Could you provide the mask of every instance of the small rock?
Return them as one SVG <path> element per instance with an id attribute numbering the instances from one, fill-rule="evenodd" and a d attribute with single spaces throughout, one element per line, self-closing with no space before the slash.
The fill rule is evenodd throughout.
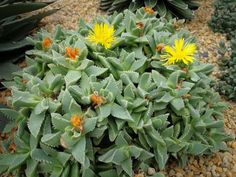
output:
<path id="1" fill-rule="evenodd" d="M 176 169 L 175 167 L 175 170 L 176 172 L 184 174 L 186 172 L 182 169 L 177 167 Z"/>
<path id="2" fill-rule="evenodd" d="M 176 177 L 183 177 L 183 174 L 179 173 L 176 173 Z"/>
<path id="3" fill-rule="evenodd" d="M 206 177 L 212 177 L 211 172 L 206 172 Z"/>
<path id="4" fill-rule="evenodd" d="M 234 149 L 236 149 L 236 142 L 232 142 L 231 147 Z"/>
<path id="5" fill-rule="evenodd" d="M 200 170 L 193 165 L 191 165 L 189 166 L 191 170 L 195 172 L 196 172 Z"/>
<path id="6" fill-rule="evenodd" d="M 229 171 L 227 171 L 226 174 L 227 177 L 232 177 L 232 173 Z"/>
<path id="7" fill-rule="evenodd" d="M 176 173 L 172 168 L 169 173 L 169 176 L 175 176 Z"/>
<path id="8" fill-rule="evenodd" d="M 208 58 L 209 54 L 208 56 L 208 52 L 204 52 L 201 54 L 203 58 Z"/>
<path id="9" fill-rule="evenodd" d="M 193 172 L 189 172 L 189 174 L 188 172 L 186 176 L 189 177 L 193 177 L 194 176 Z"/>
<path id="10" fill-rule="evenodd" d="M 219 173 L 222 173 L 223 171 L 224 170 L 220 167 L 216 167 L 216 170 L 215 171 Z"/>
<path id="11" fill-rule="evenodd" d="M 151 176 L 155 174 L 156 172 L 157 171 L 153 168 L 149 167 L 147 172 L 149 176 L 150 174 Z"/>
<path id="12" fill-rule="evenodd" d="M 236 164 L 234 164 L 232 171 L 236 173 Z"/>

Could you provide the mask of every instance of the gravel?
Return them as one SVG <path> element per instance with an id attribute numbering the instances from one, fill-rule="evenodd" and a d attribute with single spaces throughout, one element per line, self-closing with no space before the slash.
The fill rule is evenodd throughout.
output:
<path id="1" fill-rule="evenodd" d="M 228 152 L 221 152 L 207 156 L 190 156 L 187 166 L 183 168 L 178 167 L 175 161 L 169 163 L 163 173 L 169 177 L 236 177 L 236 140 L 227 143 L 229 150 Z M 213 79 L 219 74 L 217 62 L 217 53 L 218 45 L 221 40 L 225 40 L 225 36 L 217 33 L 213 33 L 207 24 L 213 12 L 213 8 L 212 6 L 213 0 L 202 0 L 200 8 L 195 13 L 195 19 L 184 24 L 185 27 L 194 35 L 195 35 L 198 41 L 199 55 L 204 63 L 211 63 L 215 65 L 215 69 L 213 73 Z M 105 13 L 98 10 L 99 0 L 60 0 L 55 3 L 50 5 L 48 8 L 62 8 L 58 12 L 44 19 L 41 24 L 41 27 L 53 33 L 56 25 L 60 25 L 67 29 L 71 30 L 76 28 L 78 19 L 82 18 L 86 21 L 91 21 L 94 17 Z M 225 131 L 235 137 L 236 133 L 236 104 L 229 101 L 229 109 L 225 113 Z M 9 91 L 0 92 L 0 103 L 6 103 L 5 97 L 10 95 Z"/>

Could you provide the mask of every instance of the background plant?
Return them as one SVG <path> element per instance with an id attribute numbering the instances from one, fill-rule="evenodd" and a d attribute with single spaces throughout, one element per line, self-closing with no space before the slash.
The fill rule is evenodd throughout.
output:
<path id="1" fill-rule="evenodd" d="M 5 82 L 4 85 L 12 89 L 12 96 L 9 101 L 14 109 L 2 109 L 0 110 L 12 120 L 3 132 L 9 131 L 17 125 L 18 129 L 13 141 L 16 147 L 14 155 L 9 152 L 9 142 L 1 142 L 4 152 L 0 157 L 0 173 L 11 173 L 15 175 L 38 176 L 48 176 L 119 177 L 130 177 L 142 172 L 146 172 L 148 167 L 153 167 L 157 171 L 164 168 L 169 158 L 175 158 L 181 166 L 186 163 L 189 155 L 211 154 L 220 150 L 227 150 L 224 142 L 231 138 L 224 133 L 223 111 L 227 106 L 219 100 L 219 95 L 209 87 L 211 80 L 208 76 L 212 70 L 212 66 L 207 64 L 201 64 L 197 60 L 189 65 L 175 65 L 165 66 L 161 58 L 164 46 L 173 45 L 176 40 L 184 38 L 187 43 L 193 43 L 194 39 L 185 31 L 176 31 L 170 22 L 163 19 L 157 19 L 155 14 L 149 14 L 143 8 L 138 10 L 135 14 L 127 10 L 123 13 L 117 14 L 107 17 L 100 17 L 90 24 L 87 24 L 81 20 L 77 31 L 69 32 L 58 28 L 52 35 L 45 32 L 39 33 L 38 38 L 30 40 L 36 48 L 27 52 L 27 59 L 28 66 L 21 72 L 17 73 L 13 82 Z M 115 33 L 110 36 L 114 41 L 110 47 L 104 39 L 97 39 L 96 44 L 91 36 L 100 33 L 93 29 L 96 24 L 108 24 L 114 27 Z M 157 177 L 162 175 L 155 172 L 149 176 Z"/>
<path id="2" fill-rule="evenodd" d="M 235 38 L 231 40 L 231 44 L 230 51 L 228 46 L 227 48 L 223 42 L 220 43 L 220 47 L 219 52 L 220 55 L 218 63 L 220 67 L 220 74 L 219 79 L 215 86 L 216 90 L 221 94 L 226 96 L 226 98 L 231 100 L 236 101 L 236 57 L 236 38 Z M 227 53 L 231 53 L 229 57 L 227 54 Z"/>
<path id="3" fill-rule="evenodd" d="M 210 26 L 214 32 L 219 32 L 225 34 L 230 41 L 230 47 L 226 47 L 226 46 L 223 41 L 220 43 L 219 56 L 220 73 L 219 80 L 216 84 L 215 87 L 217 91 L 223 95 L 225 95 L 228 99 L 236 101 L 235 99 L 236 93 L 236 82 L 235 78 L 236 74 L 236 24 L 235 20 L 236 18 L 236 6 L 235 1 L 231 0 L 225 0 L 221 1 L 217 0 L 215 3 L 215 10 L 211 20 L 209 23 Z M 229 52 L 230 56 L 226 56 Z"/>
<path id="4" fill-rule="evenodd" d="M 0 66 L 0 80 L 5 79 L 11 79 L 12 77 L 11 73 L 19 70 L 19 67 L 12 63 L 16 63 L 20 59 L 24 58 L 24 54 L 27 49 L 32 48 L 32 45 L 24 38 L 30 34 L 33 29 L 37 26 L 41 19 L 55 12 L 57 10 L 51 10 L 40 13 L 33 14 L 29 15 L 21 15 L 24 13 L 31 12 L 42 8 L 48 5 L 50 3 L 38 2 L 23 1 L 13 0 L 6 0 L 0 2 L 0 53 L 1 57 Z"/>
<path id="5" fill-rule="evenodd" d="M 216 0 L 215 2 L 214 9 L 215 7 L 214 13 L 210 22 L 209 23 L 210 26 L 214 32 L 219 32 L 227 35 L 228 39 L 235 38 L 236 38 L 236 4 L 234 0 Z"/>
<path id="6" fill-rule="evenodd" d="M 158 12 L 158 16 L 169 18 L 175 17 L 187 19 L 192 19 L 194 16 L 192 11 L 197 9 L 199 5 L 196 0 L 179 0 L 175 1 L 171 0 L 133 0 L 135 1 L 129 0 L 101 0 L 100 4 L 100 8 L 103 10 L 108 10 L 108 13 L 111 14 L 115 11 L 121 12 L 125 9 L 129 8 L 130 10 L 134 11 L 141 7 L 146 6 L 153 9 Z"/>

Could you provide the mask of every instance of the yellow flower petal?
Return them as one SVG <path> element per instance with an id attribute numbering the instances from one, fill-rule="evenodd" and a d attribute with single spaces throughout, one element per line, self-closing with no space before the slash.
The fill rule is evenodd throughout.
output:
<path id="1" fill-rule="evenodd" d="M 165 52 L 161 57 L 165 63 L 165 65 L 170 65 L 182 62 L 183 63 L 186 65 L 193 62 L 194 60 L 194 55 L 196 51 L 196 45 L 192 43 L 188 44 L 187 42 L 185 45 L 185 42 L 183 38 L 179 39 L 178 41 L 178 39 L 174 41 L 174 46 L 168 46 L 168 45 L 164 47 Z"/>
<path id="2" fill-rule="evenodd" d="M 114 27 L 107 24 L 100 24 L 96 23 L 94 26 L 93 31 L 90 31 L 88 36 L 88 40 L 93 43 L 97 44 L 101 44 L 103 46 L 107 49 L 111 47 L 112 43 L 114 43 L 115 39 L 116 39 L 114 35 L 115 31 Z"/>

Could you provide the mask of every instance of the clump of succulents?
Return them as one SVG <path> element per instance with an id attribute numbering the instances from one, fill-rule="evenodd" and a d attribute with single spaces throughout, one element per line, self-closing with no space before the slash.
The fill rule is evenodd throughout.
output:
<path id="1" fill-rule="evenodd" d="M 146 6 L 147 9 L 153 8 L 154 9 L 150 10 L 154 12 L 154 10 L 158 12 L 157 15 L 161 17 L 163 17 L 170 18 L 175 17 L 183 19 L 191 19 L 194 17 L 193 10 L 197 9 L 199 5 L 197 0 L 147 0 L 101 0 L 100 3 L 100 8 L 103 10 L 107 10 L 109 14 L 111 14 L 116 11 L 120 12 L 126 9 L 131 9 L 129 10 L 135 11 L 140 8 Z"/>
<path id="2" fill-rule="evenodd" d="M 14 140 L 0 143 L 4 152 L 0 156 L 0 173 L 11 173 L 15 175 L 24 175 L 28 177 L 47 176 L 60 177 L 112 177 L 137 177 L 139 173 L 154 177 L 163 176 L 157 171 L 164 168 L 169 158 L 176 158 L 180 165 L 184 165 L 187 161 L 189 155 L 211 154 L 220 150 L 227 150 L 224 141 L 231 139 L 224 131 L 223 111 L 227 106 L 219 100 L 219 95 L 209 87 L 211 80 L 208 76 L 212 70 L 212 66 L 208 64 L 202 64 L 195 58 L 196 46 L 192 37 L 185 31 L 176 31 L 170 22 L 163 19 L 156 19 L 156 14 L 149 13 L 142 8 L 138 10 L 135 14 L 127 10 L 123 13 L 117 14 L 107 17 L 99 17 L 90 24 L 86 24 L 81 20 L 77 31 L 65 31 L 58 27 L 54 34 L 43 32 L 39 33 L 38 38 L 30 40 L 35 46 L 34 50 L 28 51 L 26 60 L 28 65 L 22 72 L 17 73 L 13 81 L 3 83 L 13 91 L 9 101 L 13 109 L 2 109 L 0 110 L 12 120 L 6 127 L 4 131 L 9 131 L 17 125 Z M 146 174 L 148 167 L 156 169 L 152 174 Z"/>
<path id="3" fill-rule="evenodd" d="M 230 39 L 234 37 L 236 37 L 236 15 L 236 5 L 235 0 L 216 0 L 215 5 L 215 10 L 211 20 L 209 23 L 210 26 L 214 32 L 226 33 L 227 37 Z"/>
<path id="4" fill-rule="evenodd" d="M 236 101 L 236 38 L 235 38 L 231 40 L 231 54 L 229 58 L 226 54 L 228 50 L 228 49 L 223 42 L 220 43 L 220 47 L 219 52 L 220 56 L 219 58 L 220 74 L 219 81 L 216 83 L 215 87 L 217 91 L 221 94 L 226 96 L 227 98 L 231 100 Z"/>

